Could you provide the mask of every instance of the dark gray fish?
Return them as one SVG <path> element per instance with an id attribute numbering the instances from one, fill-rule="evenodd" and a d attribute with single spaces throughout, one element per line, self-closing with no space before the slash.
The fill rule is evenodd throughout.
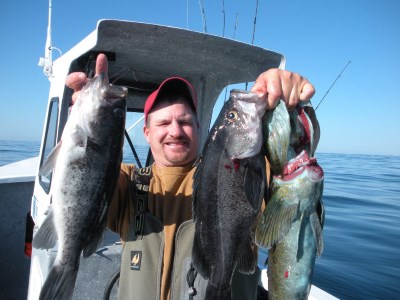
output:
<path id="1" fill-rule="evenodd" d="M 34 237 L 33 244 L 34 248 L 47 249 L 54 247 L 58 239 L 58 252 L 55 260 L 41 291 L 40 299 L 68 299 L 72 298 L 82 251 L 84 257 L 88 257 L 96 251 L 102 239 L 109 205 L 114 191 L 119 173 L 122 156 L 123 135 L 125 125 L 127 88 L 110 85 L 107 76 L 103 74 L 90 80 L 83 89 L 72 109 L 70 116 L 64 129 L 61 141 L 51 153 L 41 169 L 39 174 L 49 174 L 54 170 L 52 178 L 51 195 L 52 202 L 47 215 Z"/>
<path id="2" fill-rule="evenodd" d="M 321 255 L 323 248 L 322 230 L 324 219 L 324 207 L 322 201 L 324 172 L 313 156 L 319 139 L 319 126 L 313 110 L 309 105 L 305 110 L 302 106 L 289 113 L 282 101 L 276 109 L 276 117 L 274 111 L 266 112 L 264 119 L 265 134 L 267 141 L 266 154 L 272 166 L 273 179 L 269 191 L 269 197 L 267 205 L 257 225 L 255 237 L 256 244 L 269 249 L 268 262 L 268 281 L 269 299 L 307 299 L 310 291 L 316 255 Z M 284 151 L 278 151 L 281 147 Z"/>
<path id="3" fill-rule="evenodd" d="M 265 111 L 265 106 L 258 98 L 256 94 L 233 90 L 228 101 L 224 105 L 215 123 L 210 132 L 204 147 L 200 162 L 194 174 L 193 197 L 193 214 L 195 222 L 195 233 L 192 258 L 194 266 L 202 276 L 208 280 L 205 299 L 231 299 L 231 283 L 233 274 L 236 268 L 244 274 L 254 273 L 256 267 L 257 259 L 253 251 L 255 246 L 251 233 L 251 229 L 259 212 L 264 195 L 266 177 L 265 172 L 265 160 L 261 150 L 262 131 L 261 126 L 261 118 Z"/>

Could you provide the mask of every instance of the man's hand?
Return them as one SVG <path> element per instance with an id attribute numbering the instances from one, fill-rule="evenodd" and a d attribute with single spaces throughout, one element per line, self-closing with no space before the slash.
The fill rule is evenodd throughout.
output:
<path id="1" fill-rule="evenodd" d="M 314 86 L 309 81 L 298 74 L 284 70 L 278 69 L 271 69 L 259 75 L 251 91 L 257 93 L 260 98 L 267 101 L 267 109 L 272 109 L 276 107 L 280 98 L 284 101 L 289 109 L 296 107 L 299 101 L 307 101 L 311 99 L 315 92 Z"/>
<path id="2" fill-rule="evenodd" d="M 66 85 L 70 88 L 74 90 L 74 94 L 72 96 L 72 103 L 75 103 L 76 99 L 78 98 L 79 92 L 87 82 L 88 80 L 85 73 L 81 72 L 75 72 L 70 74 L 69 74 L 66 79 Z M 106 73 L 107 75 L 108 68 L 108 64 L 107 57 L 103 54 L 99 54 L 96 60 L 96 76 L 102 73 Z"/>

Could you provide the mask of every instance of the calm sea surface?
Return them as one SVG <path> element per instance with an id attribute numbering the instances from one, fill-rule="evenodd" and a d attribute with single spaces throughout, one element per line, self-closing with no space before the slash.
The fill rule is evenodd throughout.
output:
<path id="1" fill-rule="evenodd" d="M 341 299 L 398 299 L 400 294 L 400 156 L 360 155 L 318 153 L 317 158 L 325 173 L 324 203 L 326 210 L 326 217 L 324 231 L 325 248 L 321 257 L 317 258 L 313 283 L 320 288 Z M 27 158 L 37 156 L 39 152 L 39 143 L 31 142 L 0 141 L 0 166 Z M 137 149 L 143 164 L 146 156 L 146 147 Z M 133 161 L 132 156 L 125 155 L 128 161 Z"/>

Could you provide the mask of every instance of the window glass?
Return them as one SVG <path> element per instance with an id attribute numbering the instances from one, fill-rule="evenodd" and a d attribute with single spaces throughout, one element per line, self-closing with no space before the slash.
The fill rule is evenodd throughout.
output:
<path id="1" fill-rule="evenodd" d="M 129 112 L 128 110 L 126 118 L 126 130 L 128 134 L 129 139 L 125 136 L 123 152 L 123 162 L 129 164 L 134 164 L 139 167 L 142 166 L 142 167 L 146 166 L 146 163 L 149 151 L 149 146 L 146 141 L 143 134 L 143 125 L 144 127 L 143 113 L 135 112 Z M 140 165 L 137 161 L 135 157 L 135 151 L 140 162 Z M 132 144 L 135 150 L 132 150 L 129 140 Z"/>
<path id="2" fill-rule="evenodd" d="M 44 149 L 42 153 L 41 162 L 42 166 L 46 159 L 55 146 L 56 144 L 57 125 L 58 119 L 59 99 L 56 97 L 51 99 L 49 111 L 49 115 L 47 120 L 45 136 L 44 145 L 43 144 Z M 51 178 L 51 174 L 45 176 L 43 175 L 39 177 L 39 181 L 44 190 L 48 193 L 50 189 Z"/>

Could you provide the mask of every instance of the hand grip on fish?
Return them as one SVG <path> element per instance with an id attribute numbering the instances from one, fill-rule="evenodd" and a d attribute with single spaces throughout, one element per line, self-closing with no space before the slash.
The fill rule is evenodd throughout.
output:
<path id="1" fill-rule="evenodd" d="M 307 299 L 309 294 L 316 255 L 320 255 L 323 250 L 322 230 L 324 219 L 324 208 L 322 200 L 324 172 L 318 164 L 314 155 L 320 133 L 319 125 L 314 112 L 311 106 L 300 106 L 289 113 L 282 101 L 274 111 L 267 111 L 263 119 L 263 124 L 265 140 L 265 153 L 270 163 L 273 176 L 266 207 L 258 223 L 255 236 L 256 244 L 269 249 L 268 262 L 269 299 Z"/>
<path id="2" fill-rule="evenodd" d="M 89 80 L 82 90 L 72 109 L 62 135 L 61 141 L 50 154 L 40 170 L 40 174 L 53 172 L 51 191 L 52 204 L 45 219 L 34 236 L 33 243 L 34 248 L 47 249 L 53 247 L 58 239 L 58 250 L 56 258 L 41 290 L 40 299 L 72 299 L 73 292 L 78 271 L 81 253 L 86 257 L 94 253 L 102 239 L 109 205 L 114 192 L 121 164 L 126 111 L 126 102 L 127 88 L 111 85 L 104 73 Z"/>
<path id="3" fill-rule="evenodd" d="M 195 222 L 195 233 L 192 256 L 194 266 L 202 276 L 208 280 L 205 299 L 231 299 L 231 283 L 233 274 L 236 269 L 244 274 L 254 273 L 257 261 L 253 252 L 254 244 L 251 229 L 260 209 L 265 190 L 266 179 L 265 160 L 261 150 L 262 133 L 261 126 L 261 118 L 265 111 L 265 104 L 260 101 L 256 94 L 243 91 L 232 90 L 229 99 L 224 105 L 209 134 L 202 153 L 201 159 L 194 174 L 193 193 L 193 215 Z"/>

